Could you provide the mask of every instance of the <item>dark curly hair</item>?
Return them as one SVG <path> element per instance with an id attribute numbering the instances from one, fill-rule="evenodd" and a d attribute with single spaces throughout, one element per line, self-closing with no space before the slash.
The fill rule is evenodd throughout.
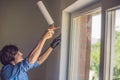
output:
<path id="1" fill-rule="evenodd" d="M 0 60 L 3 65 L 11 64 L 9 63 L 12 61 L 14 61 L 14 57 L 16 53 L 17 55 L 18 49 L 15 45 L 7 45 L 5 46 L 4 46 L 0 52 Z"/>

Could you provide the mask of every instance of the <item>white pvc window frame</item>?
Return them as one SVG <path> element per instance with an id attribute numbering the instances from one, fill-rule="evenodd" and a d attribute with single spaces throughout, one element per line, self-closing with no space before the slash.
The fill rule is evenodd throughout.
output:
<path id="1" fill-rule="evenodd" d="M 106 10 L 106 26 L 105 31 L 106 29 L 106 33 L 105 37 L 106 35 L 105 40 L 105 49 L 104 54 L 105 52 L 104 57 L 104 80 L 112 80 L 113 78 L 113 66 L 114 52 L 114 40 L 115 26 L 115 10 L 118 8 L 120 8 L 120 6 L 116 6 L 118 7 L 114 7 Z"/>
<path id="2" fill-rule="evenodd" d="M 96 13 L 96 14 L 100 12 L 101 12 L 101 8 L 99 5 L 97 8 L 93 8 L 88 10 L 89 11 L 81 12 L 79 11 L 72 14 L 71 15 L 71 27 L 70 31 L 71 29 L 70 33 L 71 31 L 70 36 L 70 41 L 69 54 L 70 52 L 69 58 L 69 62 L 68 67 L 69 65 L 68 72 L 68 80 L 79 80 L 79 75 L 81 74 L 77 75 L 77 70 L 79 70 L 75 68 L 79 67 L 76 65 L 78 64 L 74 65 L 76 63 L 80 64 L 78 61 L 75 60 L 78 60 L 77 56 L 79 53 L 79 45 L 77 44 L 80 44 L 79 40 L 80 36 L 79 35 L 80 31 L 79 33 L 80 28 L 78 26 L 76 29 L 75 24 L 75 18 L 79 16 L 87 15 L 91 15 Z M 71 60 L 73 60 L 76 61 L 75 63 Z M 89 26 L 92 24 L 88 23 Z"/>

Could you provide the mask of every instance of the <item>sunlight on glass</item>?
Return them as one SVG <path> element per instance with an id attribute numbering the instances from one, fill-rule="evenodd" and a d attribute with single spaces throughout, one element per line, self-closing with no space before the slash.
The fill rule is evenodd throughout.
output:
<path id="1" fill-rule="evenodd" d="M 91 37 L 92 35 L 91 40 L 91 48 L 90 63 L 90 71 L 89 80 L 98 80 L 99 78 L 99 72 L 100 58 L 100 46 L 101 32 L 101 14 L 96 14 L 98 15 L 93 15 L 92 18 L 92 33 Z"/>
<path id="2" fill-rule="evenodd" d="M 98 15 L 92 16 L 92 39 L 100 39 L 101 33 L 101 15 L 100 14 Z"/>

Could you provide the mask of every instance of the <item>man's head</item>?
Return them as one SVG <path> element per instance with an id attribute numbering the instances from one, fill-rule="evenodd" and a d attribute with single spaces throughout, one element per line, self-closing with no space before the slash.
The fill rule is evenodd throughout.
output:
<path id="1" fill-rule="evenodd" d="M 0 52 L 0 60 L 3 65 L 11 64 L 15 64 L 23 60 L 22 54 L 23 53 L 19 52 L 18 48 L 14 45 L 7 45 L 5 46 L 4 46 Z"/>

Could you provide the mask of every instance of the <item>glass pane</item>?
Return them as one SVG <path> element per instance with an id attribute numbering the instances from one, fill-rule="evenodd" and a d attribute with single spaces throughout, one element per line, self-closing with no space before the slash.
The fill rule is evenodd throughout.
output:
<path id="1" fill-rule="evenodd" d="M 100 46 L 101 42 L 100 44 L 101 36 L 101 14 L 96 14 L 98 15 L 94 15 L 90 16 L 92 17 L 92 27 L 91 25 L 92 29 L 91 42 L 91 47 L 90 62 L 90 67 L 89 80 L 98 80 L 99 78 L 99 72 L 100 58 Z"/>
<path id="2" fill-rule="evenodd" d="M 115 11 L 115 37 L 114 50 L 114 62 L 113 65 L 114 63 L 113 68 L 113 80 L 120 80 L 120 9 L 119 9 Z"/>

